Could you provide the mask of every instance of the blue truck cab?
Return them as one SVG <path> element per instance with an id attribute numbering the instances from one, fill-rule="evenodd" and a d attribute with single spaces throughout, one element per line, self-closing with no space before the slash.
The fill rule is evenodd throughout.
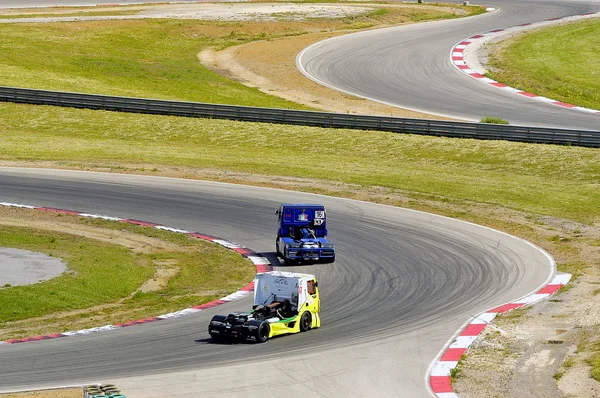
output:
<path id="1" fill-rule="evenodd" d="M 278 219 L 278 227 L 276 243 L 276 251 L 286 265 L 302 262 L 310 262 L 331 263 L 335 261 L 335 245 L 327 240 L 326 212 L 323 205 L 313 204 L 282 204 L 277 211 Z"/>

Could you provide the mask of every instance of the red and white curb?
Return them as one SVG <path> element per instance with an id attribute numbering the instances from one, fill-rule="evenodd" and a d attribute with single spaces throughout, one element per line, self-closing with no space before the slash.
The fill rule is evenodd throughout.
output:
<path id="1" fill-rule="evenodd" d="M 264 257 L 245 247 L 232 242 L 208 235 L 198 233 L 133 219 L 126 219 L 55 208 L 34 206 L 11 203 L 0 202 L 0 206 L 31 209 L 57 213 L 74 215 L 82 217 L 101 219 L 138 225 L 188 235 L 195 238 L 215 243 L 232 250 L 249 259 L 255 264 L 257 273 L 272 271 L 273 267 L 268 258 Z M 153 317 L 116 324 L 55 334 L 37 336 L 4 341 L 0 341 L 0 345 L 5 344 L 12 344 L 82 335 L 86 335 L 98 332 L 113 330 L 131 326 L 179 317 L 211 308 L 242 298 L 252 293 L 254 289 L 254 282 L 252 281 L 242 289 L 229 295 L 213 301 L 174 312 Z"/>
<path id="2" fill-rule="evenodd" d="M 563 273 L 555 275 L 549 284 L 534 293 L 516 301 L 499 306 L 480 314 L 466 324 L 452 341 L 442 352 L 439 359 L 434 362 L 430 368 L 429 375 L 429 385 L 433 393 L 439 398 L 458 398 L 451 384 L 451 371 L 457 367 L 462 355 L 466 353 L 471 344 L 478 338 L 488 324 L 490 324 L 498 314 L 502 314 L 517 308 L 536 303 L 552 295 L 569 282 L 571 274 Z"/>
<path id="3" fill-rule="evenodd" d="M 600 17 L 600 13 L 587 13 L 561 18 L 553 18 L 534 23 L 527 23 L 503 29 L 498 29 L 469 37 L 460 42 L 453 47 L 451 51 L 451 61 L 460 71 L 481 82 L 495 87 L 504 91 L 513 93 L 539 101 L 566 108 L 600 115 L 600 110 L 586 108 L 541 96 L 511 87 L 499 82 L 485 76 L 486 70 L 480 66 L 474 53 L 478 47 L 485 43 L 502 36 L 527 29 L 531 29 L 558 23 L 574 21 L 584 19 Z"/>

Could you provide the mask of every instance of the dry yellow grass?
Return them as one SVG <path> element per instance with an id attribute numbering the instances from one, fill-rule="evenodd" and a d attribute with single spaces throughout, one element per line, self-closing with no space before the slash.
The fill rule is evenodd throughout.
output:
<path id="1" fill-rule="evenodd" d="M 81 398 L 83 395 L 83 388 L 66 388 L 64 389 L 59 389 L 45 390 L 24 392 L 18 393 L 0 394 L 0 397 L 5 398 Z"/>

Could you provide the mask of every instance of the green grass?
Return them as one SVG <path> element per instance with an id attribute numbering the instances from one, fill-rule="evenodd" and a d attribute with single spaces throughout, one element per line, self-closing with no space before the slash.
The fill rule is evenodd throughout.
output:
<path id="1" fill-rule="evenodd" d="M 414 136 L 381 132 L 329 129 L 241 122 L 132 114 L 13 104 L 0 104 L 1 158 L 6 161 L 31 162 L 44 161 L 57 162 L 65 167 L 86 168 L 114 168 L 120 171 L 167 167 L 217 170 L 276 176 L 306 177 L 365 186 L 379 186 L 410 191 L 415 201 L 432 196 L 494 204 L 530 212 L 589 222 L 600 219 L 600 196 L 597 191 L 600 174 L 600 151 L 593 149 L 557 146 Z"/>
<path id="2" fill-rule="evenodd" d="M 510 123 L 506 120 L 498 117 L 490 117 L 489 116 L 482 118 L 480 121 L 480 123 L 499 124 L 508 124 Z"/>
<path id="3" fill-rule="evenodd" d="M 153 98 L 176 99 L 215 103 L 233 103 L 241 105 L 252 105 L 261 104 L 266 107 L 296 108 L 306 108 L 234 82 L 208 70 L 199 63 L 197 55 L 203 48 L 230 40 L 249 41 L 256 38 L 249 35 L 237 34 L 234 25 L 220 31 L 226 37 L 210 38 L 202 33 L 203 22 L 174 20 L 82 22 L 43 24 L 0 25 L 0 51 L 4 54 L 0 61 L 0 85 L 38 88 L 54 90 L 109 94 Z"/>
<path id="4" fill-rule="evenodd" d="M 600 382 L 600 353 L 597 353 L 591 357 L 589 361 L 589 363 L 591 367 L 590 374 L 593 379 Z"/>
<path id="5" fill-rule="evenodd" d="M 575 362 L 574 358 L 572 357 L 568 357 L 562 364 L 562 366 L 565 368 L 570 368 L 574 366 Z"/>
<path id="6" fill-rule="evenodd" d="M 507 312 L 501 313 L 500 316 L 504 319 L 508 321 L 514 322 L 518 322 L 520 321 L 522 317 L 526 316 L 528 312 L 528 307 L 523 307 L 525 308 L 516 308 L 511 310 Z"/>
<path id="7" fill-rule="evenodd" d="M 97 319 L 88 324 L 90 318 L 97 317 L 107 318 L 114 322 L 130 321 L 134 315 L 142 317 L 153 316 L 210 301 L 237 290 L 252 280 L 255 270 L 251 263 L 236 253 L 216 245 L 186 236 L 127 224 L 59 215 L 60 221 L 68 225 L 94 227 L 97 231 L 103 229 L 118 230 L 117 234 L 142 235 L 173 244 L 176 249 L 150 249 L 146 252 L 133 251 L 123 246 L 72 234 L 52 232 L 41 228 L 34 229 L 0 225 L 0 247 L 10 247 L 40 252 L 65 261 L 68 272 L 49 280 L 29 285 L 0 288 L 0 328 L 13 327 L 12 323 L 18 322 L 19 327 L 29 331 L 43 326 L 44 321 L 35 318 L 55 314 L 55 318 L 65 317 L 58 331 L 70 330 L 76 325 L 82 327 L 97 326 Z M 136 292 L 143 283 L 154 276 L 157 268 L 165 264 L 178 269 L 177 274 L 170 279 L 167 286 L 159 290 L 144 293 Z M 69 311 L 91 308 L 106 304 L 110 306 L 101 310 L 91 310 L 65 315 Z M 13 210 L 30 218 L 36 218 L 36 211 Z M 13 335 L 7 336 L 2 332 L 3 338 L 13 338 L 23 336 L 13 331 Z"/>
<path id="8" fill-rule="evenodd" d="M 574 278 L 576 278 L 586 273 L 586 271 L 590 268 L 590 264 L 586 263 L 578 262 L 573 262 L 565 263 L 559 262 L 557 265 L 560 271 L 565 272 L 572 274 Z M 568 284 L 562 288 L 559 292 L 563 293 L 564 292 L 572 288 L 574 284 Z M 555 245 L 554 246 L 557 252 L 561 250 L 561 246 Z M 577 250 L 571 245 L 567 246 L 572 250 Z"/>
<path id="9" fill-rule="evenodd" d="M 558 371 L 560 372 L 557 372 L 553 374 L 553 378 L 557 381 L 558 381 L 563 377 L 564 373 L 563 371 Z"/>
<path id="10" fill-rule="evenodd" d="M 600 341 L 596 341 L 595 343 L 591 345 L 591 349 L 592 353 L 590 357 L 589 357 L 587 361 L 591 368 L 590 370 L 590 374 L 593 379 L 600 382 Z"/>
<path id="11" fill-rule="evenodd" d="M 136 266 L 136 257 L 123 247 L 105 244 L 87 239 L 73 239 L 72 235 L 53 233 L 10 227 L 0 227 L 0 246 L 38 251 L 67 261 L 69 272 L 46 282 L 0 290 L 0 320 L 4 322 L 18 320 L 60 311 L 82 308 L 118 299 L 130 293 L 152 274 L 153 269 Z"/>
<path id="12" fill-rule="evenodd" d="M 489 77 L 513 87 L 568 103 L 600 110 L 600 20 L 589 20 L 549 28 L 510 39 L 509 44 L 499 52 L 491 51 L 490 64 L 502 72 L 490 72 Z"/>
<path id="13" fill-rule="evenodd" d="M 462 370 L 462 366 L 465 362 L 468 359 L 467 354 L 463 354 L 454 368 L 450 369 L 450 375 L 451 383 L 454 384 L 459 378 L 463 376 Z"/>
<path id="14" fill-rule="evenodd" d="M 577 343 L 577 347 L 576 354 L 584 354 L 585 361 L 590 367 L 590 376 L 595 380 L 600 382 L 600 340 L 598 340 L 600 329 L 599 325 L 595 325 L 595 326 L 584 328 Z"/>

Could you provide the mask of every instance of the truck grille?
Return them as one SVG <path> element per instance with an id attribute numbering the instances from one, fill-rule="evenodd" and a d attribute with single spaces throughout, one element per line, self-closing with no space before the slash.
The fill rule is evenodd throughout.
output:
<path id="1" fill-rule="evenodd" d="M 319 252 L 315 250 L 306 250 L 302 252 L 302 255 L 305 257 L 319 257 Z"/>

